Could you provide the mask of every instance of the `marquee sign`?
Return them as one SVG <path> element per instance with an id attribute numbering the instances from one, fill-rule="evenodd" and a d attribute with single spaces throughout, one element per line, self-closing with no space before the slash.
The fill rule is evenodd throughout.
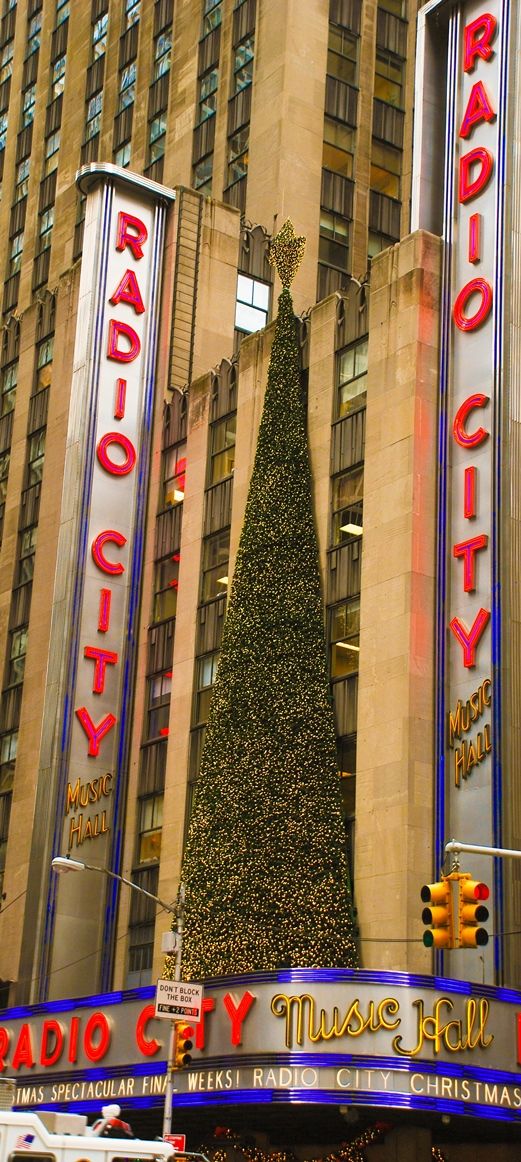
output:
<path id="1" fill-rule="evenodd" d="M 137 617 L 141 579 L 145 509 L 159 313 L 159 296 L 166 207 L 174 192 L 108 165 L 86 167 L 78 177 L 88 195 L 72 387 L 55 606 L 55 634 L 67 642 L 66 668 L 62 681 L 62 709 L 59 801 L 53 852 L 85 858 L 112 869 L 117 858 L 119 818 L 124 797 Z M 70 877 L 58 890 L 53 952 L 53 973 L 70 958 L 70 949 L 110 947 L 107 930 L 102 931 L 103 893 L 91 893 L 79 877 Z M 62 603 L 64 557 L 73 580 Z M 58 984 L 62 994 L 67 985 L 63 976 Z M 70 991 L 78 991 L 77 975 Z M 92 959 L 87 970 L 92 981 Z"/>
<path id="2" fill-rule="evenodd" d="M 439 782 L 438 851 L 452 835 L 464 842 L 492 846 L 501 842 L 497 830 L 499 814 L 500 626 L 498 515 L 500 507 L 500 417 L 502 400 L 504 149 L 508 21 L 508 3 L 496 0 L 486 6 L 471 0 L 450 15 L 444 236 L 446 245 L 442 339 L 439 537 L 438 575 L 439 595 L 438 648 L 438 762 Z M 464 978 L 483 968 L 473 952 L 450 955 L 450 972 Z M 490 881 L 493 870 L 491 859 L 474 858 L 472 876 Z M 487 980 L 494 981 L 494 945 L 484 950 Z M 498 930 L 498 894 L 496 890 L 494 926 Z"/>
<path id="3" fill-rule="evenodd" d="M 206 983 L 202 1019 L 194 1028 L 193 1064 L 175 1075 L 175 1105 L 190 1107 L 269 1100 L 348 1103 L 430 1110 L 521 1122 L 521 992 L 459 984 L 455 981 L 402 974 L 330 969 L 265 973 Z M 116 1100 L 127 1108 L 143 1103 L 161 1106 L 164 1099 L 168 1029 L 155 1015 L 153 988 L 13 1011 L 0 1021 L 0 1074 L 16 1078 L 18 1107 L 72 1105 L 79 1113 L 99 1108 L 100 1100 Z"/>

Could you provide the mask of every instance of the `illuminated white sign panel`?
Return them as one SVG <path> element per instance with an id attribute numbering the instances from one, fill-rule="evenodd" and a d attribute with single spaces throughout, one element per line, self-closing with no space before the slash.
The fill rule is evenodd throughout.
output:
<path id="1" fill-rule="evenodd" d="M 76 535 L 70 542 L 74 582 L 70 601 L 69 652 L 63 707 L 63 753 L 61 763 L 61 796 L 64 812 L 56 827 L 55 850 L 111 868 L 117 863 L 119 814 L 124 796 L 137 617 L 142 569 L 142 551 L 157 338 L 161 265 L 166 204 L 172 193 L 110 166 L 91 167 L 82 175 L 89 187 L 74 364 L 65 489 L 72 488 Z M 80 882 L 86 877 L 71 876 L 59 889 L 54 940 L 53 971 L 70 958 L 70 949 L 88 945 L 80 935 L 79 923 L 86 925 L 91 951 L 108 944 L 108 929 L 99 928 L 104 903 L 100 886 Z M 64 511 L 71 501 L 64 493 Z"/>
<path id="2" fill-rule="evenodd" d="M 499 841 L 493 820 L 498 817 L 499 673 L 498 511 L 500 459 L 498 449 L 502 367 L 503 293 L 502 277 L 505 115 L 507 7 L 499 0 L 485 7 L 473 2 L 453 10 L 450 18 L 445 223 L 446 260 L 442 347 L 442 422 L 439 551 L 440 622 L 439 627 L 439 747 L 440 782 L 438 830 L 440 851 L 448 837 L 491 846 Z M 450 954 L 450 974 L 467 978 L 482 972 L 486 960 L 486 980 L 494 980 L 494 945 L 483 950 Z M 492 861 L 477 857 L 472 861 L 472 877 L 491 883 Z"/>

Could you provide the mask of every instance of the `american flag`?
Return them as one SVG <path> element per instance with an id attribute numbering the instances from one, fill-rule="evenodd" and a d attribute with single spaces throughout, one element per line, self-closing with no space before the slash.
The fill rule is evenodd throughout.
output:
<path id="1" fill-rule="evenodd" d="M 31 1147 L 35 1139 L 35 1134 L 29 1133 L 24 1135 L 20 1135 L 16 1140 L 15 1145 L 15 1150 L 29 1150 Z"/>

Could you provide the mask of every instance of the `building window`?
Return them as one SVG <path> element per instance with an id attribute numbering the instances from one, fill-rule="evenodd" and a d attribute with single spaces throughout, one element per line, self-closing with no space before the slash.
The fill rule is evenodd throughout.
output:
<path id="1" fill-rule="evenodd" d="M 239 180 L 246 175 L 248 164 L 249 126 L 244 127 L 235 134 L 228 138 L 228 181 L 230 184 Z"/>
<path id="2" fill-rule="evenodd" d="M 139 20 L 140 14 L 140 0 L 125 0 L 124 8 L 125 10 L 125 27 L 128 29 Z"/>
<path id="3" fill-rule="evenodd" d="M 145 740 L 165 737 L 168 733 L 169 714 L 172 680 L 172 675 L 170 670 L 147 678 L 147 711 L 145 725 Z"/>
<path id="4" fill-rule="evenodd" d="M 172 39 L 170 30 L 166 30 L 160 34 L 156 39 L 154 59 L 154 70 L 153 79 L 155 81 L 170 71 L 171 61 L 171 53 Z"/>
<path id="5" fill-rule="evenodd" d="M 402 151 L 390 145 L 374 139 L 372 143 L 370 180 L 371 189 L 394 199 L 400 199 L 400 178 L 402 162 Z"/>
<path id="6" fill-rule="evenodd" d="M 270 290 L 270 285 L 239 273 L 238 277 L 235 322 L 236 329 L 248 334 L 259 330 L 266 326 L 268 318 Z"/>
<path id="7" fill-rule="evenodd" d="M 172 507 L 179 504 L 184 500 L 186 476 L 186 457 L 183 455 L 179 456 L 179 448 L 169 449 L 165 454 L 164 471 L 164 482 L 163 507 Z"/>
<path id="8" fill-rule="evenodd" d="M 28 157 L 22 160 L 19 164 L 16 171 L 15 194 L 14 199 L 15 203 L 21 200 L 27 196 L 28 192 L 30 165 L 30 158 Z"/>
<path id="9" fill-rule="evenodd" d="M 66 62 L 66 56 L 64 55 L 56 60 L 52 66 L 52 87 L 51 91 L 52 99 L 56 98 L 63 92 L 65 80 Z"/>
<path id="10" fill-rule="evenodd" d="M 343 473 L 333 479 L 333 544 L 337 545 L 361 536 L 363 532 L 363 467 Z"/>
<path id="11" fill-rule="evenodd" d="M 126 142 L 114 154 L 114 163 L 124 168 L 129 166 L 130 162 L 131 150 L 130 142 Z"/>
<path id="12" fill-rule="evenodd" d="M 39 254 L 51 247 L 52 231 L 54 220 L 54 204 L 41 213 L 39 221 Z"/>
<path id="13" fill-rule="evenodd" d="M 202 35 L 204 37 L 214 29 L 220 25 L 222 20 L 222 5 L 221 0 L 204 0 L 203 22 Z"/>
<path id="14" fill-rule="evenodd" d="M 331 675 L 332 679 L 344 677 L 358 672 L 359 664 L 360 597 L 356 596 L 348 599 L 329 609 L 330 631 L 331 666 Z"/>
<path id="15" fill-rule="evenodd" d="M 34 114 L 36 94 L 36 84 L 32 84 L 23 92 L 22 109 L 22 117 L 23 127 L 26 127 L 31 124 L 34 118 Z"/>
<path id="16" fill-rule="evenodd" d="M 93 59 L 96 59 L 105 54 L 107 42 L 108 22 L 108 13 L 104 13 L 95 21 L 92 27 L 92 37 Z"/>
<path id="17" fill-rule="evenodd" d="M 163 810 L 163 794 L 158 794 L 140 800 L 139 815 L 138 854 L 137 862 L 141 864 L 156 861 L 160 859 Z"/>
<path id="18" fill-rule="evenodd" d="M 330 23 L 329 30 L 327 69 L 327 74 L 353 86 L 357 84 L 357 72 L 358 38 L 344 28 Z"/>
<path id="19" fill-rule="evenodd" d="M 56 25 L 59 26 L 69 17 L 70 11 L 70 5 L 69 0 L 57 0 L 56 11 Z"/>
<path id="20" fill-rule="evenodd" d="M 378 99 L 399 108 L 403 108 L 404 62 L 391 53 L 377 48 L 376 58 L 374 96 Z"/>
<path id="21" fill-rule="evenodd" d="M 196 664 L 196 686 L 194 711 L 195 717 L 194 725 L 203 723 L 207 721 L 211 698 L 219 661 L 219 653 L 215 652 L 198 658 Z"/>
<path id="22" fill-rule="evenodd" d="M 88 141 L 100 132 L 103 100 L 103 92 L 101 89 L 89 99 L 87 105 L 87 113 L 85 131 L 85 141 Z"/>
<path id="23" fill-rule="evenodd" d="M 244 38 L 235 48 L 235 53 L 233 71 L 233 82 L 232 93 L 234 94 L 252 84 L 253 76 L 254 44 L 254 37 L 250 35 Z"/>
<path id="24" fill-rule="evenodd" d="M 123 69 L 120 75 L 120 80 L 118 110 L 120 112 L 135 102 L 135 95 L 137 72 L 136 62 L 134 61 Z"/>
<path id="25" fill-rule="evenodd" d="M 6 498 L 10 459 L 10 450 L 8 450 L 1 454 L 0 455 L 0 505 L 4 505 Z"/>
<path id="26" fill-rule="evenodd" d="M 8 116 L 7 112 L 0 114 L 0 150 L 4 150 L 6 145 L 6 141 L 8 124 Z"/>
<path id="27" fill-rule="evenodd" d="M 40 38 L 42 15 L 40 10 L 30 20 L 28 29 L 27 50 L 26 57 L 28 57 L 38 50 L 40 45 Z"/>
<path id="28" fill-rule="evenodd" d="M 35 388 L 35 392 L 49 386 L 51 382 L 54 336 L 50 335 L 39 343 L 37 354 L 37 364 Z"/>
<path id="29" fill-rule="evenodd" d="M 319 261 L 346 273 L 349 267 L 349 231 L 350 225 L 349 220 L 342 216 L 322 209 L 320 215 Z"/>
<path id="30" fill-rule="evenodd" d="M 324 134 L 322 167 L 351 179 L 353 175 L 353 164 L 355 144 L 355 130 L 348 126 L 326 115 L 324 119 Z"/>
<path id="31" fill-rule="evenodd" d="M 150 122 L 149 129 L 149 161 L 153 162 L 164 156 L 165 151 L 166 127 L 167 116 L 166 112 L 163 112 Z"/>
<path id="32" fill-rule="evenodd" d="M 12 237 L 10 248 L 10 254 L 9 275 L 11 276 L 17 273 L 21 268 L 23 250 L 24 236 L 23 230 Z"/>
<path id="33" fill-rule="evenodd" d="M 198 117 L 198 125 L 216 112 L 218 77 L 218 68 L 213 68 L 201 77 L 199 84 Z"/>
<path id="34" fill-rule="evenodd" d="M 34 572 L 34 565 L 36 549 L 38 526 L 34 525 L 22 531 L 20 535 L 19 560 L 18 565 L 17 584 L 22 585 L 32 580 Z"/>
<path id="35" fill-rule="evenodd" d="M 48 135 L 45 141 L 45 155 L 44 172 L 46 176 L 53 172 L 58 166 L 58 156 L 60 145 L 60 129 Z"/>
<path id="36" fill-rule="evenodd" d="M 213 485 L 231 475 L 234 469 L 235 459 L 236 425 L 236 413 L 235 413 L 211 425 L 210 471 L 209 486 Z"/>
<path id="37" fill-rule="evenodd" d="M 2 416 L 6 415 L 14 409 L 15 403 L 17 383 L 18 365 L 18 361 L 16 360 L 2 369 L 1 376 L 1 403 L 0 407 Z"/>
<path id="38" fill-rule="evenodd" d="M 2 48 L 0 62 L 0 85 L 12 75 L 12 64 L 14 52 L 14 40 L 10 39 Z"/>
<path id="39" fill-rule="evenodd" d="M 337 383 L 338 387 L 337 402 L 337 410 L 338 418 L 346 415 L 355 408 L 365 403 L 368 354 L 368 341 L 366 337 L 349 346 L 338 354 L 337 361 Z"/>
<path id="40" fill-rule="evenodd" d="M 46 429 L 44 427 L 29 437 L 28 444 L 27 479 L 26 486 L 30 487 L 41 481 L 43 475 L 43 471 L 45 451 Z"/>
<path id="41" fill-rule="evenodd" d="M 230 530 L 226 529 L 205 539 L 203 546 L 201 585 L 201 601 L 206 602 L 222 596 L 227 591 L 230 538 Z"/>
<path id="42" fill-rule="evenodd" d="M 193 182 L 195 190 L 201 190 L 205 187 L 209 187 L 212 179 L 213 161 L 213 152 L 194 166 L 194 177 Z"/>
<path id="43" fill-rule="evenodd" d="M 10 632 L 10 645 L 9 660 L 7 678 L 7 685 L 11 686 L 18 685 L 23 683 L 25 667 L 25 660 L 27 649 L 27 644 L 28 630 L 27 625 Z"/>
<path id="44" fill-rule="evenodd" d="M 153 619 L 154 623 L 174 618 L 176 614 L 177 604 L 179 568 L 180 556 L 179 551 L 169 555 L 155 564 L 155 588 L 153 612 Z"/>

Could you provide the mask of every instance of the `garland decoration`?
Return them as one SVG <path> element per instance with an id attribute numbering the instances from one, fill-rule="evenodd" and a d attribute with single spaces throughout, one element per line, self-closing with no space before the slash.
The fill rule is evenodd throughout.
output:
<path id="1" fill-rule="evenodd" d="M 322 1158 L 305 1159 L 305 1162 L 367 1162 L 365 1149 L 382 1141 L 386 1134 L 392 1127 L 386 1123 L 377 1123 L 373 1126 L 367 1127 L 350 1142 L 343 1142 L 332 1152 Z M 290 1151 L 277 1150 L 267 1153 L 255 1146 L 248 1145 L 240 1139 L 238 1134 L 226 1127 L 216 1127 L 214 1133 L 215 1138 L 228 1143 L 245 1162 L 298 1162 L 297 1156 Z M 226 1146 L 210 1146 L 206 1143 L 198 1148 L 212 1162 L 229 1162 Z M 446 1162 L 446 1158 L 439 1147 L 435 1145 L 432 1148 L 432 1162 Z"/>
<path id="2" fill-rule="evenodd" d="M 283 284 L 268 371 L 266 395 L 227 614 L 181 877 L 185 890 L 182 980 L 195 980 L 289 967 L 354 967 L 358 966 L 337 761 L 335 729 L 327 666 L 321 584 L 300 369 L 300 355 L 289 285 L 303 254 L 304 238 L 296 238 L 290 223 L 285 223 L 271 248 Z M 163 976 L 173 978 L 176 960 L 167 956 Z"/>

